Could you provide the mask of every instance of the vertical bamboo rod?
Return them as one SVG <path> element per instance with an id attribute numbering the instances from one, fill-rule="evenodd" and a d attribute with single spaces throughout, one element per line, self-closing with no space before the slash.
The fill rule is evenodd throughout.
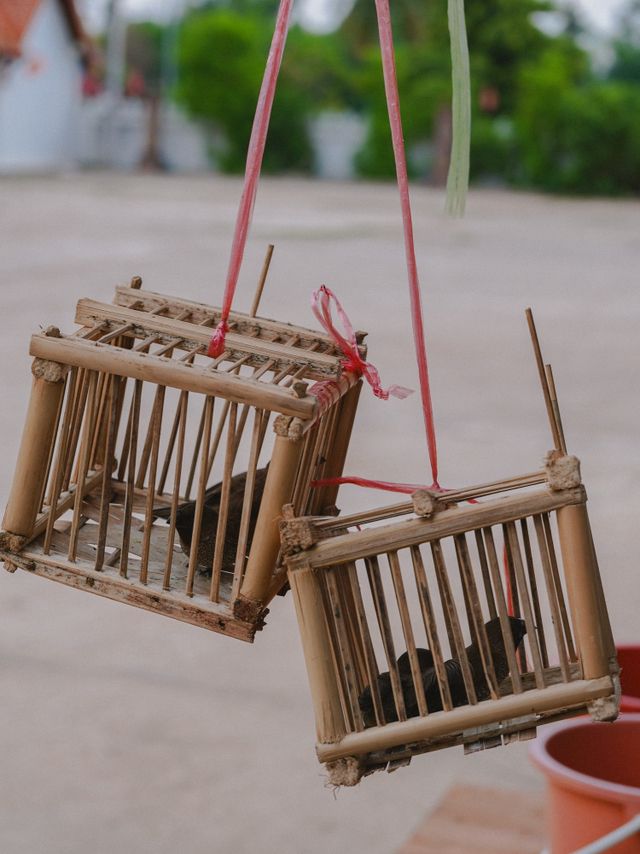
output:
<path id="1" fill-rule="evenodd" d="M 3 521 L 3 528 L 11 533 L 28 538 L 32 533 L 40 506 L 39 502 L 44 486 L 51 447 L 55 440 L 55 433 L 58 411 L 65 387 L 64 380 L 49 382 L 42 378 L 34 377 L 28 409 L 9 499 Z"/>
<path id="2" fill-rule="evenodd" d="M 341 670 L 345 680 L 346 695 L 350 708 L 355 731 L 362 731 L 364 726 L 358 700 L 359 694 L 356 679 L 356 670 L 353 653 L 349 640 L 349 635 L 346 623 L 346 615 L 343 601 L 335 574 L 342 571 L 343 567 L 337 569 L 333 568 L 326 571 L 325 576 L 331 609 L 332 619 L 336 632 L 337 646 L 336 651 L 339 658 Z"/>
<path id="3" fill-rule="evenodd" d="M 434 666 L 444 711 L 453 708 L 449 685 L 444 664 L 444 658 L 438 634 L 437 623 L 434 612 L 425 569 L 419 546 L 411 546 L 411 556 L 423 620 L 428 642 L 434 661 Z"/>
<path id="4" fill-rule="evenodd" d="M 208 395 L 205 402 L 204 417 L 204 441 L 202 445 L 202 449 L 199 480 L 189 554 L 189 561 L 185 592 L 187 596 L 192 597 L 195 574 L 198 563 L 198 551 L 197 547 L 200 541 L 202 526 L 202 518 L 204 506 L 207 475 L 207 464 L 214 404 L 214 398 Z"/>
<path id="5" fill-rule="evenodd" d="M 166 559 L 163 577 L 163 590 L 169 590 L 171 586 L 171 572 L 173 563 L 176 523 L 176 515 L 180 500 L 180 487 L 186 430 L 188 399 L 188 391 L 182 391 L 179 399 L 178 420 L 175 424 L 177 432 L 179 426 L 178 446 L 174 474 L 174 484 L 169 522 Z"/>
<path id="6" fill-rule="evenodd" d="M 240 594 L 242 598 L 260 602 L 267 596 L 280 547 L 279 522 L 283 505 L 290 502 L 296 472 L 302 449 L 302 442 L 293 440 L 281 435 L 276 435 L 271 459 L 256 524 Z"/>
<path id="7" fill-rule="evenodd" d="M 562 620 L 562 626 L 565 637 L 568 652 L 570 660 L 574 662 L 578 660 L 573 638 L 572 628 L 569 619 L 567 606 L 565 600 L 564 592 L 559 570 L 552 531 L 550 521 L 549 514 L 542 514 L 542 522 L 546 540 L 553 579 L 558 603 Z"/>
<path id="8" fill-rule="evenodd" d="M 601 573 L 599 567 L 591 526 L 589 521 L 589 529 L 592 548 L 595 571 L 595 579 L 598 598 L 600 603 L 601 613 L 601 622 L 603 629 L 603 634 L 606 645 L 609 658 L 611 662 L 617 662 L 617 657 L 616 648 L 608 612 L 604 595 Z"/>
<path id="9" fill-rule="evenodd" d="M 504 592 L 499 564 L 493 534 L 492 527 L 483 528 L 483 533 L 491 578 L 495 595 L 499 619 L 514 693 L 521 693 L 523 689 L 512 632 L 508 618 L 508 607 Z"/>
<path id="10" fill-rule="evenodd" d="M 327 581 L 327 572 L 323 572 L 318 577 L 323 603 L 323 607 L 330 639 L 330 653 L 339 690 L 339 700 L 341 705 L 345 728 L 349 732 L 355 732 L 356 722 L 349 696 L 349 686 L 347 682 L 347 675 L 339 651 L 339 643 L 335 619 L 333 613 L 333 607 L 330 596 Z"/>
<path id="11" fill-rule="evenodd" d="M 549 666 L 549 659 L 547 651 L 546 641 L 537 583 L 529 533 L 528 520 L 524 517 L 520 522 L 525 555 L 531 600 L 534 614 L 536 631 L 542 662 L 545 668 Z"/>
<path id="12" fill-rule="evenodd" d="M 88 387 L 88 383 L 89 371 L 82 369 L 79 378 L 79 385 L 70 432 L 70 436 L 66 451 L 65 467 L 62 487 L 63 491 L 67 491 L 69 487 L 78 444 L 83 415 L 85 410 Z"/>
<path id="13" fill-rule="evenodd" d="M 415 638 L 409 612 L 399 559 L 396 550 L 387 554 L 395 594 L 404 638 L 419 712 L 420 716 L 428 713 L 423 680 L 416 648 Z"/>
<path id="14" fill-rule="evenodd" d="M 186 485 L 184 498 L 189 501 L 191 494 L 191 490 L 194 478 L 203 435 L 205 419 L 205 415 L 208 405 L 208 398 L 204 398 L 197 433 Z M 208 478 L 208 470 L 205 477 Z"/>
<path id="15" fill-rule="evenodd" d="M 111 497 L 111 485 L 112 473 L 115 460 L 114 455 L 123 396 L 122 378 L 112 374 L 110 383 L 109 406 L 109 420 L 105 438 L 104 466 L 101 493 L 95 568 L 97 572 L 101 570 L 104 562 L 109 513 L 109 508 Z"/>
<path id="16" fill-rule="evenodd" d="M 568 505 L 557 510 L 557 519 L 560 542 L 571 611 L 583 672 L 584 679 L 596 679 L 609 673 L 608 663 L 600 620 L 600 606 L 597 598 L 592 544 L 586 508 L 584 504 Z"/>
<path id="17" fill-rule="evenodd" d="M 527 586 L 515 522 L 507 522 L 505 526 L 515 573 L 521 597 L 524 618 L 526 626 L 528 639 L 533 661 L 534 676 L 537 688 L 544 688 L 546 683 L 544 673 L 542 660 L 536 631 L 536 627 Z"/>
<path id="18" fill-rule="evenodd" d="M 254 497 L 255 479 L 260 449 L 259 444 L 260 431 L 263 414 L 263 410 L 255 409 L 251 445 L 239 528 L 237 548 L 235 562 L 235 568 L 231 594 L 231 602 L 235 601 L 239 594 L 240 588 L 244 575 L 250 530 L 250 524 Z"/>
<path id="19" fill-rule="evenodd" d="M 230 412 L 227 430 L 227 441 L 217 522 L 216 535 L 212 567 L 212 573 L 209 599 L 215 602 L 219 601 L 221 575 L 224 555 L 231 494 L 231 484 L 233 473 L 236 419 L 237 421 L 237 403 L 231 403 Z"/>
<path id="20" fill-rule="evenodd" d="M 384 724 L 385 720 L 377 679 L 379 673 L 368 625 L 367 617 L 358 579 L 356 565 L 352 562 L 348 567 L 348 574 L 355 606 L 355 614 L 360 638 L 365 654 L 365 661 L 366 683 L 369 687 L 371 695 L 376 723 L 379 726 Z"/>
<path id="21" fill-rule="evenodd" d="M 253 299 L 249 314 L 255 317 L 257 313 L 268 274 L 274 250 L 274 244 L 268 244 L 268 245 L 258 283 Z"/>
<path id="22" fill-rule="evenodd" d="M 346 733 L 344 718 L 339 698 L 339 689 L 331 655 L 331 641 L 327 625 L 321 592 L 318 579 L 312 568 L 301 568 L 289 573 L 289 578 L 298 620 L 299 628 L 316 719 L 317 739 L 319 743 L 333 743 L 341 740 Z"/>
<path id="23" fill-rule="evenodd" d="M 64 416 L 59 436 L 53 475 L 48 501 L 49 509 L 43 546 L 43 551 L 46 556 L 50 553 L 51 545 L 55 522 L 58 516 L 58 505 L 66 462 L 66 451 L 73 411 L 73 407 L 75 396 L 75 382 L 78 370 L 74 368 L 70 377 Z M 2 525 L 6 528 L 6 519 Z"/>
<path id="24" fill-rule="evenodd" d="M 552 368 L 551 364 L 545 364 L 545 375 L 549 392 L 555 422 L 560 444 L 560 449 L 564 455 L 567 453 L 567 449 L 562 422 L 560 410 Z"/>
<path id="25" fill-rule="evenodd" d="M 566 647 L 562 621 L 548 550 L 542 519 L 540 515 L 535 515 L 533 519 L 543 571 L 554 633 L 561 672 L 564 681 L 569 682 L 571 677 L 570 673 L 569 660 Z"/>
<path id="26" fill-rule="evenodd" d="M 147 489 L 140 572 L 140 582 L 146 585 L 148 577 L 148 567 L 153 520 L 153 509 L 155 494 L 155 487 L 157 472 L 164 400 L 166 390 L 164 386 L 158 386 L 156 400 L 151 420 L 153 428 L 152 432 L 153 438 L 151 447 L 149 480 Z"/>
<path id="27" fill-rule="evenodd" d="M 496 700 L 499 696 L 498 684 L 481 608 L 465 535 L 463 534 L 454 538 L 456 547 L 456 554 L 462 585 L 467 593 L 472 620 L 474 641 L 477 645 L 486 681 L 491 697 Z"/>
<path id="28" fill-rule="evenodd" d="M 68 550 L 68 561 L 76 562 L 77 550 L 77 539 L 81 524 L 81 511 L 83 500 L 83 489 L 87 474 L 89 463 L 91 441 L 94 424 L 92 417 L 96 395 L 97 375 L 93 370 L 89 375 L 89 387 L 78 464 L 72 521 L 69 537 Z"/>
<path id="29" fill-rule="evenodd" d="M 397 716 L 399 721 L 407 720 L 406 711 L 392 633 L 381 576 L 380 568 L 377 556 L 369 556 L 365 561 L 370 589 L 373 601 L 390 677 L 390 682 L 395 703 Z"/>
<path id="30" fill-rule="evenodd" d="M 473 682 L 473 678 L 454 601 L 449 583 L 447 569 L 441 544 L 439 540 L 434 540 L 430 544 L 444 614 L 448 632 L 452 641 L 452 657 L 457 658 L 460 664 L 468 702 L 472 704 L 477 704 L 477 696 Z"/>
<path id="31" fill-rule="evenodd" d="M 525 312 L 530 334 L 540 381 L 547 411 L 548 418 L 555 448 L 561 451 L 562 447 L 557 426 L 543 362 L 539 340 L 531 308 L 527 308 Z"/>
<path id="32" fill-rule="evenodd" d="M 131 412 L 131 428 L 129 436 L 128 459 L 128 466 L 123 517 L 123 522 L 121 544 L 121 554 L 119 571 L 121 576 L 126 578 L 128 573 L 129 552 L 135 484 L 135 474 L 137 455 L 137 447 L 140 417 L 141 400 L 143 388 L 143 380 L 135 380 Z"/>
<path id="33" fill-rule="evenodd" d="M 351 573 L 356 567 L 352 564 L 345 564 L 336 576 L 337 583 L 344 611 L 345 619 L 349 640 L 349 646 L 353 653 L 354 665 L 354 676 L 359 694 L 363 691 L 367 684 L 366 671 L 366 651 L 362 639 L 356 612 L 357 608 Z"/>
<path id="34" fill-rule="evenodd" d="M 474 533 L 481 569 L 486 600 L 488 608 L 490 619 L 494 619 L 498 616 L 495 603 L 485 549 L 481 530 L 475 530 Z"/>

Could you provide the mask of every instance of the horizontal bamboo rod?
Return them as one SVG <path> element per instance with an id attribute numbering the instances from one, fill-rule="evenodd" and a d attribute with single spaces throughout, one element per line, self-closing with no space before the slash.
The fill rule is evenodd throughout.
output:
<path id="1" fill-rule="evenodd" d="M 542 484 L 546 482 L 547 476 L 544 470 L 507 479 L 503 479 L 444 493 L 440 497 L 443 503 L 458 503 L 495 494 L 504 491 L 514 490 Z M 340 517 L 339 522 L 335 518 L 319 521 L 315 524 L 320 529 L 332 527 L 348 527 L 402 515 L 413 513 L 413 503 L 405 501 L 400 503 Z"/>
<path id="2" fill-rule="evenodd" d="M 211 338 L 211 331 L 189 322 L 177 320 L 83 298 L 77 304 L 75 322 L 85 324 L 99 320 L 107 320 L 113 323 L 139 326 L 147 332 L 154 332 L 207 346 Z M 338 377 L 342 370 L 340 356 L 307 351 L 291 348 L 283 344 L 246 335 L 242 335 L 229 331 L 225 337 L 225 347 L 230 352 L 246 352 L 263 358 L 296 364 L 303 360 L 308 367 L 307 377 L 319 373 L 319 378 Z"/>
<path id="3" fill-rule="evenodd" d="M 215 372 L 180 362 L 135 352 L 128 349 L 70 338 L 53 339 L 40 334 L 31 337 L 30 351 L 32 355 L 66 364 L 110 373 L 189 391 L 222 397 L 233 402 L 244 403 L 306 420 L 315 417 L 316 403 L 313 397 L 297 398 L 288 390 L 231 374 Z"/>
<path id="4" fill-rule="evenodd" d="M 132 293 L 129 286 L 116 286 L 115 301 L 117 305 L 132 307 L 136 302 L 146 311 L 150 311 L 156 306 L 162 304 L 168 307 L 190 309 L 194 323 L 199 323 L 205 319 L 211 319 L 212 323 L 218 320 L 221 314 L 220 308 L 197 302 L 165 295 L 146 290 Z M 300 343 L 306 346 L 313 342 L 318 341 L 334 348 L 336 344 L 329 336 L 315 330 L 291 324 L 253 316 L 247 313 L 232 311 L 229 316 L 230 322 L 238 324 L 239 328 L 245 327 L 252 329 L 258 328 L 263 331 L 275 335 L 295 336 L 300 339 Z"/>
<path id="5" fill-rule="evenodd" d="M 423 543 L 483 527 L 515 520 L 531 515 L 549 512 L 568 505 L 585 503 L 586 498 L 583 486 L 573 489 L 553 492 L 546 490 L 523 495 L 508 496 L 484 503 L 444 510 L 431 519 L 419 517 L 392 524 L 352 532 L 323 540 L 311 549 L 289 559 L 288 568 L 295 570 L 298 564 L 310 564 L 314 567 L 324 567 L 355 560 L 368 556 Z"/>
<path id="6" fill-rule="evenodd" d="M 350 733 L 338 742 L 331 744 L 318 744 L 316 750 L 319 760 L 324 763 L 348 756 L 356 756 L 384 749 L 465 731 L 472 728 L 527 715 L 561 709 L 611 695 L 614 689 L 611 678 L 607 676 L 593 680 L 578 680 L 567 684 L 563 683 L 491 700 L 482 701 L 473 706 L 457 707 L 449 711 L 435 712 L 425 717 L 415 717 L 403 722 L 394 722 L 381 727 L 373 727 L 358 733 Z"/>

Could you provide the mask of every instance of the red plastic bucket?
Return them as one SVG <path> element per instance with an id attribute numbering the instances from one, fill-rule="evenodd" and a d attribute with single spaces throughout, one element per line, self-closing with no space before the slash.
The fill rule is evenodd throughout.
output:
<path id="1" fill-rule="evenodd" d="M 542 731 L 530 749 L 530 757 L 547 777 L 548 793 L 547 812 L 551 854 L 569 854 L 617 829 L 640 812 L 640 714 L 631 713 L 611 724 L 579 719 Z M 640 854 L 640 833 L 610 849 L 611 854 Z"/>
<path id="2" fill-rule="evenodd" d="M 617 647 L 618 662 L 621 668 L 621 681 L 622 689 L 621 712 L 640 712 L 640 645 L 624 645 Z"/>

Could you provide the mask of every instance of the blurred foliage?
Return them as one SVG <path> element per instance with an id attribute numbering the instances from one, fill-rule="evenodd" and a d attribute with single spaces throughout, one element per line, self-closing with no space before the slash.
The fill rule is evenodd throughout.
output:
<path id="1" fill-rule="evenodd" d="M 639 191 L 640 113 L 640 0 L 629 0 L 617 23 L 609 67 L 595 71 L 584 47 L 584 26 L 572 8 L 555 9 L 556 18 L 564 23 L 560 33 L 539 28 L 539 15 L 555 10 L 549 0 L 465 0 L 473 86 L 472 179 L 543 188 L 558 192 L 623 193 Z M 308 33 L 295 24 L 290 31 L 274 105 L 264 164 L 265 171 L 309 170 L 312 162 L 307 123 L 324 109 L 357 111 L 368 120 L 368 136 L 356 162 L 361 174 L 380 178 L 394 175 L 394 168 L 380 60 L 375 5 L 371 0 L 357 0 L 340 29 L 325 36 Z M 190 115 L 218 128 L 227 143 L 216 157 L 221 168 L 237 172 L 243 168 L 253 115 L 272 32 L 277 0 L 225 0 L 205 3 L 187 14 L 176 33 L 177 79 L 174 95 Z M 435 171 L 440 151 L 448 148 L 447 124 L 450 96 L 450 66 L 446 0 L 394 0 L 392 11 L 404 130 L 412 174 L 425 174 L 425 149 Z M 143 77 L 155 79 L 162 48 L 160 35 L 143 27 L 130 35 L 137 57 L 145 57 Z"/>

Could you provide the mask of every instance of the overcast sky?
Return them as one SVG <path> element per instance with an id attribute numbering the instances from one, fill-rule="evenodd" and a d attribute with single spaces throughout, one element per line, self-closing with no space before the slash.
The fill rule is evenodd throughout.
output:
<path id="1" fill-rule="evenodd" d="M 196 5 L 195 0 L 120 0 L 123 11 L 135 18 L 154 18 L 165 19 L 175 14 L 181 9 L 189 5 Z M 625 4 L 625 0 L 573 0 L 573 5 L 581 8 L 591 23 L 599 29 L 606 32 L 610 27 L 618 10 Z M 298 5 L 307 21 L 321 25 L 338 3 L 334 0 L 298 0 Z M 78 6 L 83 12 L 88 28 L 95 31 L 101 29 L 109 0 L 78 0 Z"/>

